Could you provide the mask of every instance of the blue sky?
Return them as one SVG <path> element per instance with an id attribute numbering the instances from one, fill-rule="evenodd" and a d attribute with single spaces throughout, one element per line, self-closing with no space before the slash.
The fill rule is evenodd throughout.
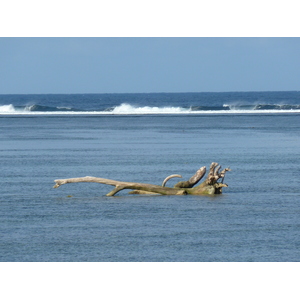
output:
<path id="1" fill-rule="evenodd" d="M 98 93 L 165 92 L 211 92 L 234 91 L 273 91 L 300 90 L 300 38 L 276 38 L 242 38 L 236 37 L 228 38 L 182 37 L 140 38 L 136 37 L 126 38 L 90 38 L 86 37 L 82 38 L 8 38 L 2 37 L 0 41 L 0 94 L 61 93 Z"/>

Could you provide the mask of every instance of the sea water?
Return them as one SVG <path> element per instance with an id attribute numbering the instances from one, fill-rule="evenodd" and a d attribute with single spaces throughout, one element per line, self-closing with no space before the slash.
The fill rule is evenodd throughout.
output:
<path id="1" fill-rule="evenodd" d="M 248 92 L 244 93 L 79 94 L 75 95 L 0 95 L 0 202 L 1 208 L 0 223 L 0 260 L 9 262 L 20 261 L 175 261 L 197 262 L 220 261 L 300 261 L 300 255 L 300 165 L 300 92 Z M 114 187 L 95 183 L 80 183 L 63 185 L 57 189 L 53 189 L 55 179 L 90 176 L 126 181 L 160 184 L 169 174 L 180 174 L 186 181 L 202 166 L 209 168 L 211 162 L 219 162 L 223 168 L 230 167 L 232 171 L 227 173 L 224 181 L 228 184 L 221 195 L 209 196 L 165 196 L 131 195 L 125 190 L 112 197 L 104 196 Z M 166 185 L 173 186 L 181 178 L 173 178 Z"/>

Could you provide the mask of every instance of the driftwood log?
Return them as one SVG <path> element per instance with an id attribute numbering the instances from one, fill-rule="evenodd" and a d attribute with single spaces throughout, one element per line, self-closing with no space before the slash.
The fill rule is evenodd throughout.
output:
<path id="1" fill-rule="evenodd" d="M 228 186 L 227 184 L 223 183 L 226 172 L 231 170 L 228 167 L 220 171 L 221 167 L 218 163 L 212 162 L 209 172 L 205 181 L 197 186 L 195 186 L 204 176 L 206 172 L 206 167 L 201 167 L 188 181 L 181 181 L 174 185 L 174 187 L 166 187 L 165 185 L 169 179 L 176 177 L 182 177 L 181 175 L 175 174 L 169 176 L 163 181 L 162 186 L 144 183 L 126 182 L 113 180 L 102 178 L 88 176 L 84 177 L 54 180 L 55 182 L 54 188 L 57 188 L 63 184 L 83 182 L 94 182 L 114 186 L 116 187 L 105 196 L 113 196 L 120 191 L 126 189 L 132 189 L 131 194 L 146 194 L 169 195 L 205 195 L 222 194 L 222 188 Z"/>

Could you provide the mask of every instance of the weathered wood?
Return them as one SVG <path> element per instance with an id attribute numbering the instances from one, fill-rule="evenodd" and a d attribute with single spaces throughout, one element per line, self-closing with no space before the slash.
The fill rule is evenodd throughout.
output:
<path id="1" fill-rule="evenodd" d="M 173 178 L 177 177 L 182 178 L 182 176 L 178 174 L 175 174 L 171 175 L 165 178 L 162 184 L 163 188 L 169 179 L 170 180 L 172 178 Z"/>
<path id="2" fill-rule="evenodd" d="M 55 180 L 56 186 L 55 184 L 54 188 L 58 188 L 60 186 L 64 184 L 70 183 L 89 182 L 93 182 L 98 183 L 115 186 L 115 189 L 108 193 L 107 196 L 113 196 L 118 192 L 124 189 L 142 190 L 144 191 L 158 193 L 164 195 L 173 195 L 182 194 L 182 190 L 173 188 L 158 186 L 160 185 L 155 185 L 143 183 L 127 182 L 118 181 L 95 177 L 87 176 L 85 177 L 74 178 L 64 179 L 59 179 Z"/>
<path id="3" fill-rule="evenodd" d="M 174 187 L 179 188 L 191 188 L 196 184 L 202 179 L 206 172 L 206 167 L 202 167 L 187 181 L 182 181 L 177 183 Z"/>
<path id="4" fill-rule="evenodd" d="M 206 171 L 206 167 L 202 167 L 188 180 L 177 183 L 173 188 L 165 187 L 166 182 L 170 179 L 176 177 L 181 177 L 181 175 L 176 174 L 168 176 L 163 182 L 162 186 L 144 183 L 128 182 L 119 181 L 108 179 L 88 176 L 75 178 L 63 179 L 56 179 L 54 188 L 57 188 L 63 184 L 85 182 L 92 182 L 115 186 L 115 188 L 106 195 L 109 196 L 113 196 L 120 191 L 126 189 L 134 190 L 130 193 L 147 194 L 174 195 L 186 195 L 188 194 L 193 195 L 218 194 L 222 193 L 222 188 L 228 185 L 223 183 L 226 172 L 231 170 L 228 167 L 221 172 L 219 172 L 221 166 L 213 162 L 210 167 L 209 173 L 205 181 L 199 185 L 195 186 L 203 177 Z M 216 182 L 221 178 L 222 182 Z"/>

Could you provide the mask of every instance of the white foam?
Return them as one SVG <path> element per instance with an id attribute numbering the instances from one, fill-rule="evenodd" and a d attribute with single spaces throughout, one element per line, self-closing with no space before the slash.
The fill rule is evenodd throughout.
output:
<path id="1" fill-rule="evenodd" d="M 13 105 L 11 104 L 7 105 L 4 105 L 0 106 L 0 113 L 14 113 L 15 111 L 15 109 Z"/>
<path id="2" fill-rule="evenodd" d="M 189 110 L 179 107 L 161 107 L 163 108 L 157 107 L 152 107 L 148 106 L 140 107 L 133 106 L 129 104 L 121 104 L 121 105 L 114 108 L 111 112 L 111 114 L 168 114 L 181 113 L 185 113 Z"/>
<path id="3" fill-rule="evenodd" d="M 9 105 L 4 105 L 0 106 L 0 115 L 147 115 L 151 114 L 155 115 L 162 114 L 199 114 L 197 115 L 206 114 L 271 114 L 294 113 L 300 113 L 300 109 L 290 110 L 281 110 L 283 109 L 276 110 L 272 109 L 268 110 L 238 109 L 234 109 L 214 110 L 191 110 L 190 108 L 174 107 L 155 107 L 145 106 L 141 107 L 135 106 L 128 104 L 122 104 L 116 107 L 111 111 L 30 111 L 30 107 L 28 106 L 23 109 L 17 109 L 11 104 Z M 224 108 L 231 105 L 223 104 Z"/>

